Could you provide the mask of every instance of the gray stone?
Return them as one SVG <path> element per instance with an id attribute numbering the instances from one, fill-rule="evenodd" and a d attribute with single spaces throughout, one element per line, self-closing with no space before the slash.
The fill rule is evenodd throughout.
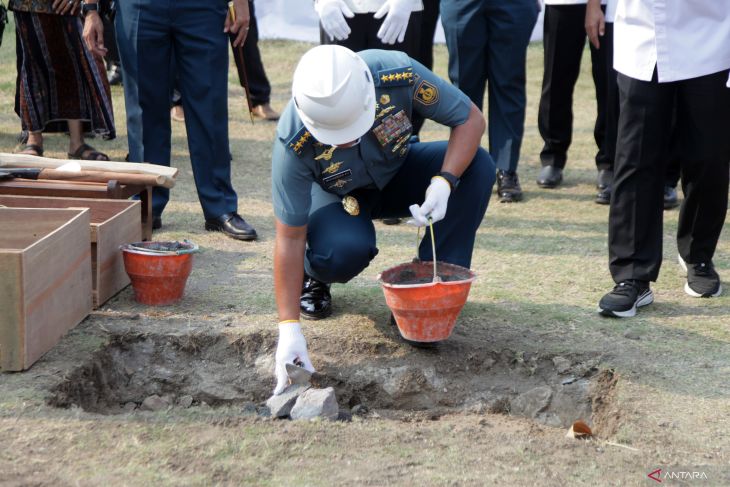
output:
<path id="1" fill-rule="evenodd" d="M 548 386 L 541 386 L 532 389 L 518 396 L 511 402 L 510 409 L 510 413 L 514 415 L 520 415 L 535 418 L 549 406 L 552 395 L 552 389 Z"/>
<path id="2" fill-rule="evenodd" d="M 570 370 L 571 364 L 569 360 L 561 356 L 557 356 L 552 359 L 554 366 L 556 370 L 559 374 L 564 374 Z"/>
<path id="3" fill-rule="evenodd" d="M 183 408 L 188 408 L 192 405 L 193 401 L 193 397 L 190 395 L 184 395 L 179 398 L 177 402 L 178 406 L 179 406 Z"/>
<path id="4" fill-rule="evenodd" d="M 154 394 L 145 399 L 142 403 L 140 409 L 146 411 L 158 411 L 166 408 L 170 405 L 159 396 Z"/>
<path id="5" fill-rule="evenodd" d="M 241 409 L 241 413 L 244 415 L 250 415 L 254 416 L 258 414 L 257 408 L 255 404 L 251 402 L 248 402 L 243 405 Z"/>
<path id="6" fill-rule="evenodd" d="M 131 412 L 137 409 L 137 404 L 133 402 L 128 402 L 123 406 L 124 411 L 129 412 Z"/>
<path id="7" fill-rule="evenodd" d="M 309 389 L 309 386 L 295 385 L 291 385 L 280 394 L 271 396 L 267 401 L 266 405 L 269 409 L 273 417 L 283 418 L 289 415 L 295 403 L 300 395 Z"/>
<path id="8" fill-rule="evenodd" d="M 325 389 L 309 389 L 300 395 L 290 413 L 291 419 L 310 419 L 320 417 L 335 420 L 339 414 L 339 406 L 336 399 L 334 390 L 331 386 Z"/>

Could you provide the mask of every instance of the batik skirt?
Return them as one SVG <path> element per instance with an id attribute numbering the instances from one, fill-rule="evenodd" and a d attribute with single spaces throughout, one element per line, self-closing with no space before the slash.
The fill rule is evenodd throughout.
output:
<path id="1" fill-rule="evenodd" d="M 17 77 L 15 110 L 22 122 L 22 128 L 27 131 L 68 132 L 67 120 L 82 120 L 84 133 L 99 135 L 107 139 L 115 138 L 115 130 L 110 89 L 102 60 L 94 58 L 82 39 L 82 24 L 78 17 L 15 11 L 14 15 L 16 20 Z"/>

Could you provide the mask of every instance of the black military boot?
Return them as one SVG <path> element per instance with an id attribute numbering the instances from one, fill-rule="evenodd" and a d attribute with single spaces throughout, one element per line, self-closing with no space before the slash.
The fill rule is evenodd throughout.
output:
<path id="1" fill-rule="evenodd" d="M 304 318 L 312 320 L 318 320 L 328 316 L 332 313 L 331 303 L 330 285 L 319 281 L 309 276 L 305 272 L 300 299 L 300 312 Z"/>

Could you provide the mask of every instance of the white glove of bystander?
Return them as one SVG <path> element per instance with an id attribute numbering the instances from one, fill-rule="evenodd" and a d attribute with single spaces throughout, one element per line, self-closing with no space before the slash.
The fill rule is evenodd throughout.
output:
<path id="1" fill-rule="evenodd" d="M 337 40 L 341 41 L 347 39 L 351 31 L 344 17 L 350 18 L 354 17 L 354 13 L 350 10 L 343 0 L 317 0 L 315 3 L 315 10 L 319 16 L 324 30 L 331 40 Z"/>
<path id="2" fill-rule="evenodd" d="M 289 384 L 289 378 L 286 369 L 286 363 L 292 364 L 296 361 L 300 361 L 302 366 L 310 372 L 314 372 L 315 370 L 308 356 L 306 340 L 301 330 L 301 326 L 299 322 L 283 322 L 279 324 L 279 338 L 275 358 L 276 361 L 275 372 L 277 383 L 274 393 L 276 395 L 281 393 L 286 389 Z"/>
<path id="3" fill-rule="evenodd" d="M 413 204 L 409 208 L 413 217 L 408 223 L 415 226 L 427 226 L 429 216 L 436 223 L 444 218 L 447 210 L 448 200 L 451 192 L 451 188 L 449 184 L 443 177 L 437 176 L 432 178 L 431 183 L 426 191 L 426 198 L 422 205 Z"/>
<path id="4" fill-rule="evenodd" d="M 380 19 L 388 13 L 386 17 L 377 33 L 377 37 L 385 44 L 394 44 L 403 42 L 412 10 L 413 6 L 413 0 L 386 0 L 382 6 L 374 15 L 374 19 Z"/>

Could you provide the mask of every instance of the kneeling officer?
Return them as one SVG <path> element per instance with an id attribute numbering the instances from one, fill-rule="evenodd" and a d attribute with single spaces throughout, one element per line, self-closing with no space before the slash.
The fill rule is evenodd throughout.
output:
<path id="1" fill-rule="evenodd" d="M 427 225 L 428 218 L 433 218 L 438 259 L 469 268 L 476 232 L 486 210 L 495 178 L 495 166 L 488 153 L 479 146 L 485 127 L 484 116 L 466 95 L 405 54 L 397 51 L 368 50 L 357 53 L 336 44 L 314 47 L 302 57 L 293 75 L 293 96 L 280 119 L 272 155 L 272 194 L 276 223 L 274 266 L 275 292 L 280 322 L 276 359 L 277 395 L 288 385 L 285 363 L 302 362 L 306 369 L 313 371 L 299 322 L 300 313 L 314 320 L 331 314 L 330 282 L 345 283 L 360 273 L 378 253 L 373 219 L 412 216 L 416 225 Z M 448 141 L 425 143 L 411 141 L 412 118 L 416 114 L 453 128 Z M 428 231 L 418 250 L 420 259 L 433 260 Z"/>

